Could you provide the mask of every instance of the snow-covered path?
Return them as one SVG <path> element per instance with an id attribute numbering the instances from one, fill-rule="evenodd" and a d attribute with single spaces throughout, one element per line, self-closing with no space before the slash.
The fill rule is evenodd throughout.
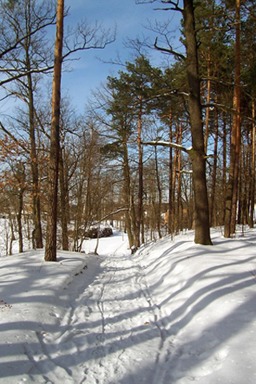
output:
<path id="1" fill-rule="evenodd" d="M 27 352 L 34 360 L 37 373 L 33 369 L 30 379 L 35 379 L 38 375 L 37 382 L 66 383 L 112 384 L 139 383 L 154 383 L 153 379 L 161 348 L 164 340 L 164 333 L 158 320 L 158 308 L 153 305 L 141 270 L 127 251 L 123 255 L 118 248 L 113 255 L 101 260 L 101 269 L 93 282 L 85 290 L 79 291 L 78 287 L 82 284 L 81 280 L 86 278 L 86 272 L 69 287 L 69 295 L 73 292 L 74 297 L 72 307 L 67 309 L 55 331 L 48 332 L 46 328 L 39 337 L 39 350 Z M 63 366 L 63 357 L 65 353 L 65 366 Z"/>
<path id="2" fill-rule="evenodd" d="M 75 269 L 76 273 L 68 279 L 65 276 L 66 271 L 62 269 L 63 280 L 61 284 L 56 269 L 68 268 L 68 255 L 60 256 L 58 265 L 37 260 L 42 258 L 42 253 L 32 254 L 9 258 L 6 267 L 16 267 L 17 261 L 24 273 L 19 278 L 20 292 L 16 292 L 17 286 L 13 288 L 13 295 L 9 295 L 10 311 L 6 306 L 2 315 L 0 327 L 5 332 L 2 345 L 3 357 L 0 356 L 0 383 L 36 383 L 40 384 L 71 383 L 106 384 L 159 383 L 159 379 L 153 380 L 165 337 L 159 317 L 159 308 L 153 304 L 142 269 L 127 249 L 127 240 L 120 242 L 121 237 L 110 253 L 103 256 L 85 255 L 85 261 L 81 263 L 82 254 L 80 257 L 80 262 Z M 56 280 L 56 292 L 54 292 L 54 276 Z M 30 312 L 29 304 L 34 303 Z M 6 322 L 9 318 L 9 328 Z M 104 239 L 101 246 L 104 248 Z"/>
<path id="3" fill-rule="evenodd" d="M 215 247 L 198 246 L 193 243 L 193 233 L 185 233 L 173 241 L 167 237 L 143 247 L 133 256 L 128 250 L 125 237 L 118 235 L 100 241 L 99 256 L 90 254 L 96 244 L 86 242 L 85 254 L 59 252 L 59 263 L 44 263 L 42 251 L 33 251 L 20 255 L 0 259 L 0 384 L 64 384 L 68 383 L 79 384 L 189 384 L 193 382 L 200 384 L 254 384 L 256 380 L 255 358 L 256 310 L 256 258 L 255 254 L 256 232 L 251 231 L 243 237 L 232 240 L 222 239 L 218 232 L 214 236 Z"/>

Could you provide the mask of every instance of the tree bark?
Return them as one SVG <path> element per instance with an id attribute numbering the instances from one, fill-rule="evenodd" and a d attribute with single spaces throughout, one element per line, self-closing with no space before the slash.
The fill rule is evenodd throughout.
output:
<path id="1" fill-rule="evenodd" d="M 61 77 L 62 57 L 63 37 L 64 15 L 64 0 L 57 0 L 57 12 L 56 33 L 54 67 L 52 90 L 52 117 L 51 126 L 50 149 L 49 161 L 48 180 L 49 185 L 48 202 L 48 209 L 47 232 L 46 236 L 45 259 L 47 261 L 57 261 L 57 214 L 58 192 L 58 182 L 60 135 L 60 112 L 61 90 Z"/>
<path id="2" fill-rule="evenodd" d="M 175 150 L 174 163 L 175 167 L 174 174 L 174 188 L 176 192 L 177 197 L 175 201 L 174 213 L 175 215 L 175 234 L 177 234 L 183 229 L 182 216 L 182 208 L 181 187 L 181 151 L 177 149 Z M 182 143 L 182 127 L 180 123 L 178 123 L 176 134 L 176 143 L 179 145 L 183 144 Z"/>
<path id="3" fill-rule="evenodd" d="M 229 237 L 235 233 L 236 223 L 238 190 L 239 168 L 240 157 L 241 135 L 241 127 L 240 104 L 240 74 L 241 70 L 240 67 L 241 63 L 240 42 L 240 0 L 236 0 L 236 30 L 235 53 L 235 81 L 233 101 L 233 107 L 234 111 L 231 136 L 230 163 L 230 168 L 228 185 L 227 192 L 225 216 L 224 235 L 225 237 Z"/>
<path id="4" fill-rule="evenodd" d="M 207 149 L 208 145 L 208 141 L 210 130 L 210 107 L 209 105 L 211 101 L 211 79 L 210 81 L 211 73 L 211 61 L 210 48 L 207 52 L 207 56 L 206 60 L 207 64 L 207 90 L 206 103 L 207 105 L 205 115 L 205 133 L 204 137 L 205 149 Z"/>
<path id="5" fill-rule="evenodd" d="M 221 224 L 222 226 L 224 222 L 225 224 L 225 217 L 227 198 L 226 200 L 227 192 L 227 121 L 225 113 L 223 116 L 223 134 L 222 139 L 223 153 L 222 158 L 223 166 L 222 175 L 223 195 L 224 196 L 223 203 L 223 208 L 221 212 Z"/>
<path id="6" fill-rule="evenodd" d="M 254 226 L 254 212 L 255 206 L 254 208 L 255 202 L 255 169 L 256 163 L 255 158 L 255 132 L 256 128 L 255 121 L 255 100 L 252 100 L 252 122 L 251 143 L 251 169 L 250 190 L 250 198 L 249 219 L 249 225 L 252 229 Z"/>
<path id="7" fill-rule="evenodd" d="M 192 164 L 192 171 L 195 206 L 195 236 L 194 241 L 199 244 L 210 245 L 212 244 L 210 236 L 209 215 L 208 197 L 207 193 L 205 155 L 202 116 L 200 93 L 200 84 L 198 64 L 198 51 L 196 38 L 193 0 L 184 0 L 184 8 L 183 12 L 184 20 L 184 28 L 186 40 L 186 60 L 187 76 L 189 88 L 189 101 L 188 99 L 192 139 L 192 149 L 190 153 Z"/>
<path id="8" fill-rule="evenodd" d="M 156 205 L 156 225 L 159 237 L 160 238 L 162 238 L 161 227 L 161 220 L 162 202 L 162 194 L 161 181 L 159 172 L 158 159 L 157 153 L 157 149 L 155 146 L 155 163 L 156 179 L 158 195 L 158 201 Z"/>
<path id="9" fill-rule="evenodd" d="M 143 183 L 143 150 L 141 142 L 142 128 L 142 98 L 140 98 L 140 108 L 138 118 L 137 129 L 138 127 L 138 138 L 137 136 L 138 148 L 139 155 L 138 162 L 139 162 L 138 169 L 138 175 L 139 179 L 138 184 L 138 204 L 137 225 L 137 230 L 138 232 L 136 238 L 136 247 L 140 246 L 141 242 L 144 243 L 144 222 L 143 201 L 143 188 L 144 190 Z"/>
<path id="10" fill-rule="evenodd" d="M 69 204 L 68 197 L 67 177 L 65 174 L 65 169 L 63 155 L 64 157 L 64 149 L 60 149 L 60 156 L 59 166 L 60 168 L 59 173 L 60 197 L 61 213 L 61 217 L 62 239 L 62 249 L 65 250 L 69 250 L 68 229 L 68 211 L 69 213 L 68 204 Z"/>
<path id="11" fill-rule="evenodd" d="M 129 160 L 127 144 L 127 140 L 125 138 L 123 141 L 123 165 L 124 187 L 124 201 L 125 205 L 128 209 L 129 210 L 125 212 L 125 219 L 126 229 L 128 237 L 130 249 L 131 248 L 136 245 L 135 244 L 135 233 L 134 228 L 136 228 L 134 209 L 131 189 L 130 170 L 129 164 Z"/>
<path id="12" fill-rule="evenodd" d="M 36 248 L 43 248 L 43 241 L 41 221 L 41 210 L 40 195 L 39 180 L 38 163 L 38 159 L 36 147 L 35 129 L 34 108 L 34 97 L 33 93 L 32 76 L 30 72 L 27 77 L 28 84 L 29 104 L 29 125 L 30 147 L 30 156 L 31 168 L 33 191 L 33 199 L 32 197 L 33 204 L 33 208 L 34 238 L 35 244 L 34 244 Z M 28 68 L 31 66 L 29 64 Z"/>
<path id="13" fill-rule="evenodd" d="M 167 225 L 168 223 L 168 234 L 173 234 L 174 230 L 174 211 L 173 213 L 174 207 L 174 192 L 173 171 L 173 149 L 170 145 L 169 154 L 169 187 L 168 208 L 168 217 L 167 215 L 168 220 Z M 172 125 L 172 116 L 170 113 L 169 133 L 169 138 L 170 144 L 173 140 Z"/>
<path id="14" fill-rule="evenodd" d="M 23 205 L 23 201 L 24 189 L 22 188 L 20 188 L 18 195 L 18 203 L 17 222 L 18 227 L 19 243 L 19 253 L 22 253 L 23 251 L 23 240 L 22 221 L 22 212 L 24 207 Z"/>
<path id="15" fill-rule="evenodd" d="M 218 222 L 217 224 L 216 205 L 216 193 L 217 173 L 217 165 L 218 145 L 218 117 L 216 112 L 215 110 L 215 114 L 214 125 L 215 123 L 214 131 L 215 129 L 214 136 L 214 158 L 213 162 L 212 179 L 211 199 L 210 200 L 210 220 L 211 226 L 215 227 L 215 226 L 219 224 Z"/>

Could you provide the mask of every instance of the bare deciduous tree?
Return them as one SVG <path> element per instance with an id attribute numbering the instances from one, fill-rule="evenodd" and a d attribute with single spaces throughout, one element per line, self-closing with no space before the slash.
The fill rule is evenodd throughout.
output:
<path id="1" fill-rule="evenodd" d="M 45 252 L 45 261 L 57 261 L 57 247 L 56 243 L 57 237 L 57 214 L 58 192 L 59 155 L 60 149 L 60 113 L 61 91 L 61 82 L 62 56 L 64 29 L 64 0 L 57 0 L 57 11 L 56 34 L 54 60 L 54 69 L 52 89 L 52 118 L 51 127 L 50 148 L 48 172 L 48 183 L 49 187 L 48 196 L 48 207 L 47 228 Z"/>

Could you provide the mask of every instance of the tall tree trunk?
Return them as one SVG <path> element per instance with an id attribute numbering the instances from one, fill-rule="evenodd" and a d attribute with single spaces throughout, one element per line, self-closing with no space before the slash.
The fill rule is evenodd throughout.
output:
<path id="1" fill-rule="evenodd" d="M 124 201 L 125 205 L 128 209 L 129 210 L 125 212 L 125 224 L 128 237 L 129 243 L 130 248 L 134 246 L 135 246 L 135 234 L 133 228 L 136 227 L 136 226 L 133 203 L 132 203 L 130 174 L 129 159 L 128 154 L 127 143 L 126 139 L 124 140 L 123 141 L 123 165 L 124 187 L 123 186 L 124 193 Z"/>
<path id="2" fill-rule="evenodd" d="M 26 21 L 27 25 L 26 29 L 29 36 L 26 38 L 24 46 L 25 50 L 26 64 L 26 68 L 28 72 L 27 77 L 27 86 L 26 84 L 27 91 L 29 114 L 29 128 L 30 150 L 30 161 L 32 180 L 32 184 L 33 192 L 32 190 L 33 213 L 33 223 L 34 225 L 33 234 L 34 248 L 43 248 L 43 239 L 41 221 L 41 209 L 40 194 L 39 179 L 38 162 L 38 158 L 36 146 L 35 123 L 34 95 L 34 89 L 32 76 L 31 69 L 31 56 L 30 52 L 32 44 L 31 39 L 30 32 L 31 34 L 31 28 L 29 19 L 31 14 L 30 1 L 27 5 L 29 8 Z"/>
<path id="3" fill-rule="evenodd" d="M 19 253 L 22 253 L 23 251 L 23 243 L 22 218 L 23 205 L 23 201 L 24 189 L 22 188 L 19 189 L 18 198 L 18 203 L 17 222 L 18 226 L 19 244 Z"/>
<path id="4" fill-rule="evenodd" d="M 221 225 L 225 224 L 225 216 L 227 200 L 226 195 L 227 197 L 227 130 L 226 113 L 223 117 L 223 135 L 222 139 L 223 153 L 222 161 L 223 161 L 222 181 L 223 189 L 223 209 L 221 209 Z"/>
<path id="5" fill-rule="evenodd" d="M 175 161 L 175 179 L 176 177 L 175 189 L 177 192 L 177 198 L 175 211 L 176 221 L 176 233 L 178 234 L 183 228 L 183 217 L 182 196 L 182 183 L 181 162 L 181 152 L 180 150 L 176 150 Z M 182 125 L 179 123 L 176 135 L 176 142 L 178 145 L 182 145 Z"/>
<path id="6" fill-rule="evenodd" d="M 186 40 L 186 48 L 187 60 L 186 64 L 189 89 L 189 109 L 191 129 L 192 139 L 192 150 L 190 151 L 190 155 L 192 163 L 192 171 L 195 206 L 195 236 L 194 241 L 199 244 L 210 245 L 212 244 L 210 236 L 209 215 L 208 197 L 207 192 L 205 154 L 203 129 L 200 93 L 200 84 L 198 64 L 198 53 L 195 28 L 194 9 L 193 0 L 184 0 L 184 8 L 183 12 L 184 18 L 184 28 Z"/>
<path id="7" fill-rule="evenodd" d="M 256 128 L 255 123 L 255 100 L 252 100 L 252 122 L 251 143 L 251 168 L 250 189 L 250 197 L 249 218 L 249 225 L 252 229 L 254 225 L 254 224 L 255 194 L 255 168 L 256 164 L 255 157 L 255 141 L 256 137 L 255 132 Z"/>
<path id="8" fill-rule="evenodd" d="M 232 196 L 231 222 L 231 234 L 235 234 L 236 222 L 237 203 L 238 197 L 238 187 L 240 160 L 241 134 L 241 127 L 240 104 L 240 74 L 241 70 L 240 68 L 241 64 L 240 41 L 240 0 L 236 0 L 236 32 L 235 55 L 235 80 L 234 97 L 233 106 L 235 113 L 233 123 L 234 128 L 232 137 L 234 144 L 234 184 Z"/>
<path id="9" fill-rule="evenodd" d="M 215 226 L 217 225 L 216 204 L 216 191 L 217 171 L 217 165 L 218 145 L 218 118 L 216 110 L 214 114 L 215 116 L 214 122 L 215 126 L 214 139 L 214 158 L 213 162 L 212 181 L 211 199 L 210 202 L 210 220 L 211 226 Z"/>
<path id="10" fill-rule="evenodd" d="M 240 42 L 240 0 L 236 0 L 236 30 L 235 53 L 235 80 L 233 102 L 233 106 L 234 112 L 233 117 L 231 137 L 230 162 L 230 168 L 226 202 L 225 219 L 224 236 L 229 237 L 235 233 L 236 221 L 237 206 L 238 190 L 239 168 L 240 157 L 241 135 L 241 127 L 240 104 L 240 67 L 241 63 Z"/>
<path id="11" fill-rule="evenodd" d="M 211 82 L 210 78 L 211 74 L 211 62 L 210 49 L 208 49 L 207 54 L 207 60 L 206 58 L 207 64 L 207 91 L 206 100 L 207 108 L 206 106 L 205 125 L 205 133 L 204 138 L 205 146 L 205 150 L 207 150 L 208 144 L 210 121 L 210 110 L 211 110 L 209 105 L 211 101 Z"/>
<path id="12" fill-rule="evenodd" d="M 30 156 L 31 168 L 33 191 L 33 199 L 32 197 L 33 205 L 33 215 L 34 231 L 33 229 L 34 244 L 35 248 L 43 248 L 43 241 L 41 221 L 41 212 L 40 193 L 39 180 L 38 163 L 38 159 L 36 147 L 35 129 L 34 108 L 34 100 L 32 86 L 32 81 L 31 74 L 27 76 L 28 80 L 29 100 L 29 125 L 30 147 Z"/>
<path id="13" fill-rule="evenodd" d="M 64 151 L 62 148 L 60 151 L 60 157 L 59 161 L 60 173 L 59 181 L 60 185 L 60 197 L 61 213 L 61 217 L 62 239 L 62 249 L 64 250 L 68 250 L 69 248 L 68 233 L 68 211 L 69 213 L 68 204 L 69 204 L 68 199 L 68 193 L 67 182 L 65 174 L 65 169 L 63 155 L 64 157 Z"/>
<path id="14" fill-rule="evenodd" d="M 169 187 L 168 208 L 168 233 L 171 234 L 174 232 L 174 217 L 173 213 L 174 205 L 174 198 L 173 177 L 173 148 L 174 147 L 170 146 L 169 153 Z M 170 143 L 171 143 L 173 139 L 172 126 L 172 115 L 170 114 L 169 135 L 169 139 Z"/>
<path id="15" fill-rule="evenodd" d="M 138 186 L 138 204 L 137 225 L 137 230 L 138 232 L 136 238 L 136 246 L 139 247 L 142 241 L 143 244 L 144 242 L 144 222 L 143 201 L 143 150 L 141 142 L 142 128 L 142 105 L 140 105 L 140 108 L 138 118 L 138 138 L 137 136 L 138 146 L 139 157 L 138 162 L 139 162 L 138 171 L 138 175 L 139 179 Z M 142 103 L 142 97 L 139 102 Z"/>
<path id="16" fill-rule="evenodd" d="M 176 189 L 177 193 L 176 210 L 175 208 L 176 216 L 176 234 L 181 233 L 179 232 L 183 230 L 183 217 L 182 198 L 182 182 L 181 163 L 181 151 L 178 151 L 177 154 L 177 171 L 176 175 L 177 181 Z"/>
<path id="17" fill-rule="evenodd" d="M 63 37 L 64 15 L 64 0 L 57 0 L 56 42 L 55 42 L 54 69 L 52 91 L 52 117 L 51 126 L 50 149 L 49 161 L 48 180 L 49 185 L 48 200 L 48 209 L 47 232 L 46 236 L 45 259 L 47 261 L 57 261 L 57 214 L 58 192 L 58 178 L 60 135 L 60 112 L 61 90 L 61 77 L 62 57 Z"/>
<path id="18" fill-rule="evenodd" d="M 162 236 L 161 231 L 161 218 L 162 200 L 162 195 L 161 182 L 159 172 L 158 160 L 157 151 L 157 147 L 155 147 L 155 165 L 156 177 L 158 196 L 158 201 L 156 205 L 157 206 L 156 213 L 156 222 L 159 238 L 163 237 Z"/>
<path id="19" fill-rule="evenodd" d="M 8 247 L 8 239 L 7 237 L 6 246 L 6 253 L 7 255 L 11 255 L 13 254 L 12 249 L 13 251 L 12 245 L 13 247 L 13 241 L 15 240 L 14 229 L 14 225 L 12 215 L 10 211 L 9 214 L 9 225 L 11 233 L 10 234 L 10 242 Z"/>
<path id="20" fill-rule="evenodd" d="M 81 238 L 81 231 L 82 221 L 84 214 L 84 205 L 83 196 L 84 180 L 79 180 L 77 191 L 77 202 L 74 219 L 74 224 L 73 245 L 73 250 L 75 251 L 79 251 L 79 238 Z M 84 232 L 87 228 L 87 222 L 85 222 L 84 225 Z"/>

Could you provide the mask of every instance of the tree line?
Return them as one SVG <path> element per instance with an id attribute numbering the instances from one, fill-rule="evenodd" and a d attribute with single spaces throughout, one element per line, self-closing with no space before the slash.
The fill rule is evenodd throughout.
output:
<path id="1" fill-rule="evenodd" d="M 43 248 L 46 239 L 46 260 L 56 260 L 56 248 L 79 250 L 88 227 L 105 219 L 120 221 L 128 235 L 130 247 L 139 246 L 147 240 L 178 232 L 186 228 L 195 230 L 195 243 L 211 245 L 210 226 L 224 226 L 224 236 L 230 237 L 235 234 L 236 224 L 254 226 L 255 184 L 255 36 L 254 31 L 256 12 L 254 1 L 185 1 L 154 0 L 158 12 L 178 13 L 181 19 L 180 46 L 177 50 L 172 44 L 170 26 L 157 23 L 151 27 L 157 37 L 150 47 L 169 59 L 167 64 L 153 66 L 142 42 L 134 61 L 126 62 L 116 75 L 108 77 L 104 85 L 95 91 L 84 114 L 78 115 L 67 98 L 63 97 L 59 105 L 59 121 L 55 121 L 54 96 L 51 105 L 42 94 L 42 88 L 51 77 L 57 57 L 53 55 L 54 37 L 50 49 L 44 30 L 56 25 L 55 3 L 27 1 L 3 1 L 1 48 L 1 70 L 2 102 L 7 99 L 19 100 L 19 107 L 11 118 L 0 121 L 1 133 L 1 213 L 9 216 L 12 229 L 17 228 L 22 253 L 24 232 L 35 248 Z M 65 59 L 78 50 L 90 47 L 103 47 L 114 40 L 112 32 L 105 33 L 97 26 L 82 25 L 72 42 L 63 34 L 60 64 L 65 65 Z M 65 20 L 65 11 L 59 20 Z M 63 72 L 60 66 L 56 74 Z M 82 40 L 79 31 L 83 31 Z"/>

